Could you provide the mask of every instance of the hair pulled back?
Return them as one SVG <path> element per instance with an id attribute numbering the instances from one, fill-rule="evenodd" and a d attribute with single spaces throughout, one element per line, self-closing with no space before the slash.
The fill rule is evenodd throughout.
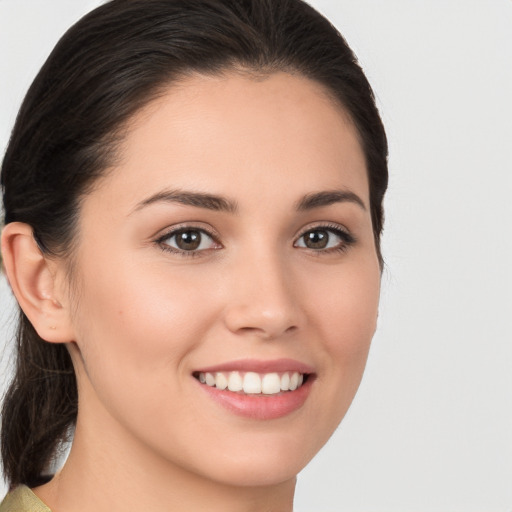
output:
<path id="1" fill-rule="evenodd" d="M 342 37 L 328 21 L 302 0 L 113 0 L 86 15 L 63 36 L 33 82 L 20 109 L 2 165 L 1 180 L 6 224 L 15 221 L 29 224 L 41 251 L 48 256 L 65 257 L 71 262 L 81 199 L 116 158 L 116 148 L 128 119 L 175 81 L 190 73 L 218 74 L 232 68 L 261 73 L 288 71 L 316 80 L 343 106 L 355 124 L 366 158 L 370 188 L 370 207 L 376 246 L 380 258 L 379 242 L 383 221 L 382 203 L 387 184 L 387 141 L 370 86 L 354 55 Z M 1 450 L 5 476 L 12 488 L 20 483 L 36 486 L 76 421 L 78 398 L 74 371 L 65 345 L 48 343 L 40 338 L 21 310 L 17 336 L 17 360 L 14 378 L 5 397 L 2 413 Z"/>

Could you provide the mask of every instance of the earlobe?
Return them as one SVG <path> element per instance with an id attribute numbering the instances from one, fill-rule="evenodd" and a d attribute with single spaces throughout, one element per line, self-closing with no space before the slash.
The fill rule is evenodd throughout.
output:
<path id="1" fill-rule="evenodd" d="M 2 233 L 1 243 L 4 266 L 8 281 L 15 296 L 20 306 L 41 338 L 49 342 L 58 343 L 65 343 L 73 340 L 69 311 L 61 297 L 61 292 L 56 285 L 56 278 L 57 266 L 44 256 L 34 238 L 32 229 L 29 225 L 18 222 L 13 222 L 6 225 Z"/>

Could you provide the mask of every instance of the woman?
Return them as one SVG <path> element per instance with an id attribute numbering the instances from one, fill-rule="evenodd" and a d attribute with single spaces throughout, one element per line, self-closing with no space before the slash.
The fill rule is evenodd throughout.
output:
<path id="1" fill-rule="evenodd" d="M 300 0 L 113 0 L 86 16 L 62 38 L 31 87 L 21 108 L 2 167 L 5 219 L 1 245 L 6 273 L 21 309 L 16 374 L 3 407 L 2 452 L 5 473 L 12 489 L 0 510 L 147 510 L 291 510 L 296 476 L 332 434 L 346 412 L 360 382 L 376 321 L 382 260 L 379 245 L 382 228 L 382 202 L 387 183 L 386 139 L 369 84 L 344 40 L 326 20 Z M 49 466 L 73 430 L 73 443 L 65 466 L 51 479 Z"/>

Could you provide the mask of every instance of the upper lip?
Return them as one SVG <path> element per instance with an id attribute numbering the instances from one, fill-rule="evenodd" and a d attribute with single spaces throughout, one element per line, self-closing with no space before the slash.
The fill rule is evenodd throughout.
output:
<path id="1" fill-rule="evenodd" d="M 247 372 L 253 372 L 262 374 L 267 373 L 273 373 L 296 372 L 304 374 L 309 374 L 314 373 L 314 369 L 309 365 L 293 359 L 285 358 L 270 360 L 245 359 L 226 362 L 207 367 L 203 367 L 196 370 L 196 372 L 208 373 L 236 371 Z"/>

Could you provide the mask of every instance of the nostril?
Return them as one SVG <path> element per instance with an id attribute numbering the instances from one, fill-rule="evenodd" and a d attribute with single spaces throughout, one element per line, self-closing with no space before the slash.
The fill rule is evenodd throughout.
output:
<path id="1" fill-rule="evenodd" d="M 258 327 L 252 327 L 248 326 L 239 328 L 236 332 L 240 334 L 246 334 L 250 335 L 252 334 L 259 337 L 263 339 L 274 339 L 280 336 L 290 334 L 294 332 L 298 329 L 295 325 L 284 328 L 284 330 L 280 329 L 274 329 L 267 326 L 266 328 Z"/>

